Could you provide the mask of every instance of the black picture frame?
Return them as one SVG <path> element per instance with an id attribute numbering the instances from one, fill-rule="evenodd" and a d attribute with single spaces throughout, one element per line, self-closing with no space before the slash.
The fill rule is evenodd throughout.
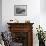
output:
<path id="1" fill-rule="evenodd" d="M 14 5 L 14 16 L 27 16 L 27 5 Z"/>

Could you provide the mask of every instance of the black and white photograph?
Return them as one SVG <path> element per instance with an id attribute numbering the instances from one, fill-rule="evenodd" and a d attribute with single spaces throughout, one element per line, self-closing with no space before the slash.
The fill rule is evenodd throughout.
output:
<path id="1" fill-rule="evenodd" d="M 14 5 L 14 16 L 27 16 L 27 5 Z"/>

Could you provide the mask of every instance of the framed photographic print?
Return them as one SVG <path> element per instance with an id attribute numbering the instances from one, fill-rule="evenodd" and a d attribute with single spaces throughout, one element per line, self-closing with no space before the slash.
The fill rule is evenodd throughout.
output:
<path id="1" fill-rule="evenodd" d="M 14 5 L 14 16 L 26 16 L 27 14 L 27 5 Z"/>

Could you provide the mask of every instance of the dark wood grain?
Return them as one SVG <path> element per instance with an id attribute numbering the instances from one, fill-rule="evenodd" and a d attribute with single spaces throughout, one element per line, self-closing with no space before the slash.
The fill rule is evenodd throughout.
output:
<path id="1" fill-rule="evenodd" d="M 33 30 L 31 29 L 33 29 L 32 25 L 34 24 L 32 23 L 6 23 L 9 25 L 8 29 L 9 27 L 9 31 L 13 32 L 11 33 L 22 32 L 27 32 L 28 33 L 27 42 L 25 45 L 25 46 L 33 46 Z M 15 37 L 14 35 L 13 40 Z M 27 44 L 28 45 L 26 45 L 26 44 Z"/>

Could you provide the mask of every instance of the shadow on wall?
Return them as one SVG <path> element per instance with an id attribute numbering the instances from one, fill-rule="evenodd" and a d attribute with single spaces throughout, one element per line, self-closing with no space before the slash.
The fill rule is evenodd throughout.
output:
<path id="1" fill-rule="evenodd" d="M 0 31 L 2 31 L 2 0 L 0 0 Z"/>

